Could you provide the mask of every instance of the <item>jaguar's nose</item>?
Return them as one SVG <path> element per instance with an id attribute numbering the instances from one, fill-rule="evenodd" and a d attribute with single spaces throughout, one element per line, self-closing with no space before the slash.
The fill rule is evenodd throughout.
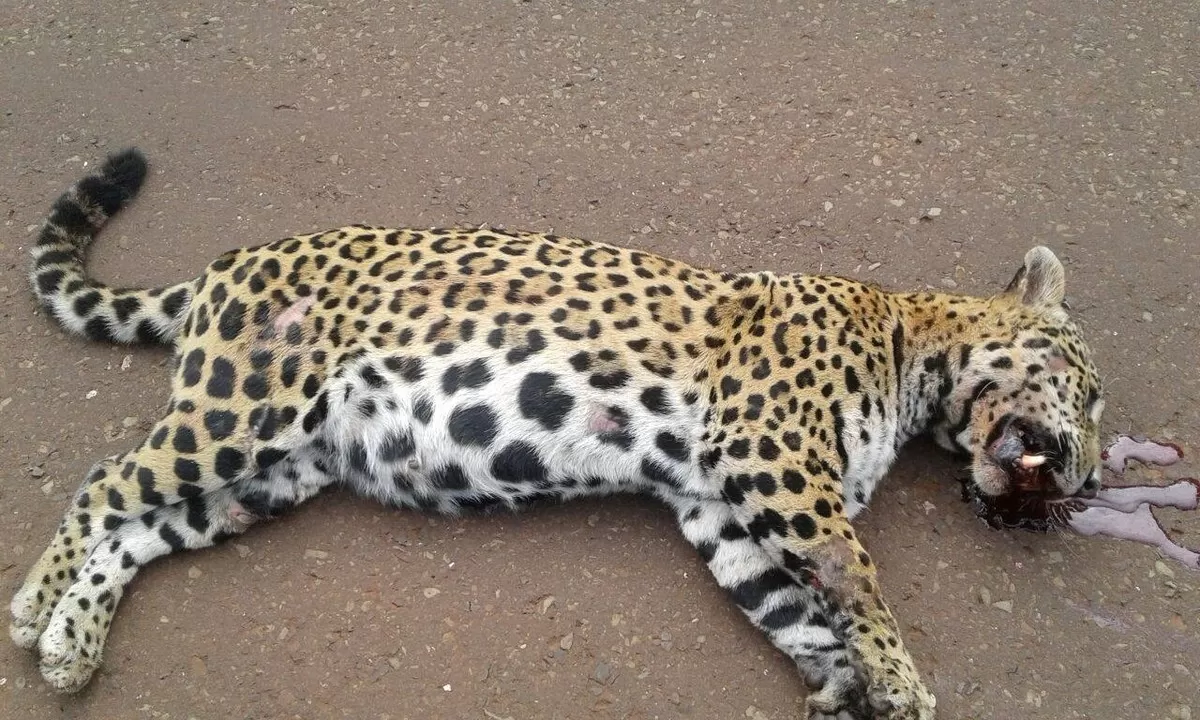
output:
<path id="1" fill-rule="evenodd" d="M 1087 498 L 1094 498 L 1097 494 L 1101 485 L 1098 473 L 1094 471 L 1076 493 L 1076 497 Z"/>

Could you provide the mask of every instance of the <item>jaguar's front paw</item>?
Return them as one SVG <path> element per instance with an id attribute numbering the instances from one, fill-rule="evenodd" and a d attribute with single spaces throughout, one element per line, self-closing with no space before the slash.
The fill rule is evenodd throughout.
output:
<path id="1" fill-rule="evenodd" d="M 807 699 L 807 720 L 934 720 L 936 699 L 922 683 L 918 677 L 909 677 L 898 674 L 890 674 L 885 683 L 874 683 L 869 688 L 861 672 L 848 672 L 840 677 L 833 677 Z"/>
<path id="2" fill-rule="evenodd" d="M 935 714 L 936 698 L 915 674 L 896 673 L 887 675 L 884 683 L 873 685 L 870 690 L 870 704 L 877 714 L 871 717 L 880 720 L 934 720 Z"/>
<path id="3" fill-rule="evenodd" d="M 858 661 L 854 660 L 831 671 L 809 695 L 806 702 L 807 720 L 874 720 L 875 716 L 871 707 L 865 673 Z"/>
<path id="4" fill-rule="evenodd" d="M 829 701 L 823 698 L 817 698 L 810 695 L 806 704 L 807 720 L 875 720 L 876 716 L 865 702 L 856 701 L 849 704 L 839 701 Z"/>

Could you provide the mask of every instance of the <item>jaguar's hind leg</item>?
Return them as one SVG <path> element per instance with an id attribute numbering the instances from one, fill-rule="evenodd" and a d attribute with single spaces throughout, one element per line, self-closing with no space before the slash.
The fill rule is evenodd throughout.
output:
<path id="1" fill-rule="evenodd" d="M 137 510 L 131 512 L 124 499 L 130 491 L 136 500 L 136 479 L 128 484 L 132 486 L 124 492 L 115 482 L 120 480 L 120 471 L 124 458 L 135 455 L 134 451 L 122 456 L 111 456 L 96 463 L 76 493 L 48 546 L 28 572 L 22 585 L 13 596 L 10 605 L 12 616 L 10 635 L 18 646 L 29 649 L 35 646 L 49 619 L 51 613 L 66 591 L 76 580 L 80 568 L 98 542 L 127 518 L 139 514 Z M 92 514 L 93 502 L 98 496 L 108 504 L 112 515 L 101 516 L 98 527 Z"/>
<path id="2" fill-rule="evenodd" d="M 250 441 L 231 434 L 229 444 L 205 442 L 210 434 L 203 428 L 204 416 L 193 404 L 178 408 L 157 424 L 150 437 L 135 450 L 97 462 L 79 488 L 47 548 L 29 572 L 11 603 L 13 620 L 10 632 L 17 645 L 33 647 L 56 603 L 79 576 L 79 569 L 95 547 L 128 518 L 136 518 L 156 508 L 196 498 L 231 484 L 247 474 L 245 449 Z"/>
<path id="3" fill-rule="evenodd" d="M 237 501 L 232 490 L 226 489 L 157 508 L 120 524 L 91 553 L 78 572 L 79 579 L 69 587 L 54 608 L 38 643 L 41 671 L 45 679 L 58 690 L 72 693 L 86 684 L 98 666 L 115 609 L 127 585 L 142 566 L 152 559 L 178 550 L 203 548 L 246 529 L 254 519 Z"/>
<path id="4" fill-rule="evenodd" d="M 72 692 L 84 686 L 98 665 L 115 609 L 128 583 L 133 579 L 141 567 L 154 559 L 178 551 L 204 548 L 247 529 L 253 523 L 276 516 L 318 493 L 332 479 L 303 452 L 286 455 L 265 476 L 254 476 L 222 489 L 157 508 L 121 523 L 93 550 L 78 572 L 78 577 L 55 606 L 38 644 L 42 674 L 50 684 L 61 691 Z"/>
<path id="5" fill-rule="evenodd" d="M 80 576 L 81 567 L 93 551 L 127 520 L 138 518 L 158 508 L 187 502 L 235 485 L 258 474 L 254 466 L 254 450 L 270 440 L 276 448 L 275 458 L 286 456 L 292 445 L 283 438 L 292 436 L 281 428 L 280 414 L 274 407 L 263 404 L 239 414 L 225 407 L 214 407 L 176 396 L 172 412 L 158 423 L 148 438 L 136 450 L 98 462 L 75 495 L 51 541 L 10 603 L 13 618 L 9 633 L 19 646 L 34 647 L 57 603 Z"/>

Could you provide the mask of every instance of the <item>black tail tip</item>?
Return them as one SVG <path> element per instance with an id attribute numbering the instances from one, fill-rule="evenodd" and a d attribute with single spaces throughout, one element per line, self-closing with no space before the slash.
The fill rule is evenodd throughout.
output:
<path id="1" fill-rule="evenodd" d="M 147 175 L 148 167 L 147 161 L 143 153 L 136 148 L 131 147 L 116 152 L 109 155 L 101 169 L 101 175 L 110 183 L 126 193 L 128 198 L 134 196 L 141 187 Z"/>
<path id="2" fill-rule="evenodd" d="M 77 192 L 85 202 L 99 206 L 107 215 L 111 216 L 136 195 L 144 182 L 147 175 L 148 166 L 144 155 L 135 148 L 128 148 L 109 155 L 98 172 L 83 179 L 77 185 Z"/>

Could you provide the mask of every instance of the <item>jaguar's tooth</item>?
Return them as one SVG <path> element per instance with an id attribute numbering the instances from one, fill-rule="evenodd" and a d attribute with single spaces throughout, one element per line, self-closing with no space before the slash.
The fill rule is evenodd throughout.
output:
<path id="1" fill-rule="evenodd" d="M 1020 466 L 1023 468 L 1029 469 L 1038 467 L 1044 464 L 1048 458 L 1044 455 L 1039 455 L 1023 454 L 1018 461 Z"/>

